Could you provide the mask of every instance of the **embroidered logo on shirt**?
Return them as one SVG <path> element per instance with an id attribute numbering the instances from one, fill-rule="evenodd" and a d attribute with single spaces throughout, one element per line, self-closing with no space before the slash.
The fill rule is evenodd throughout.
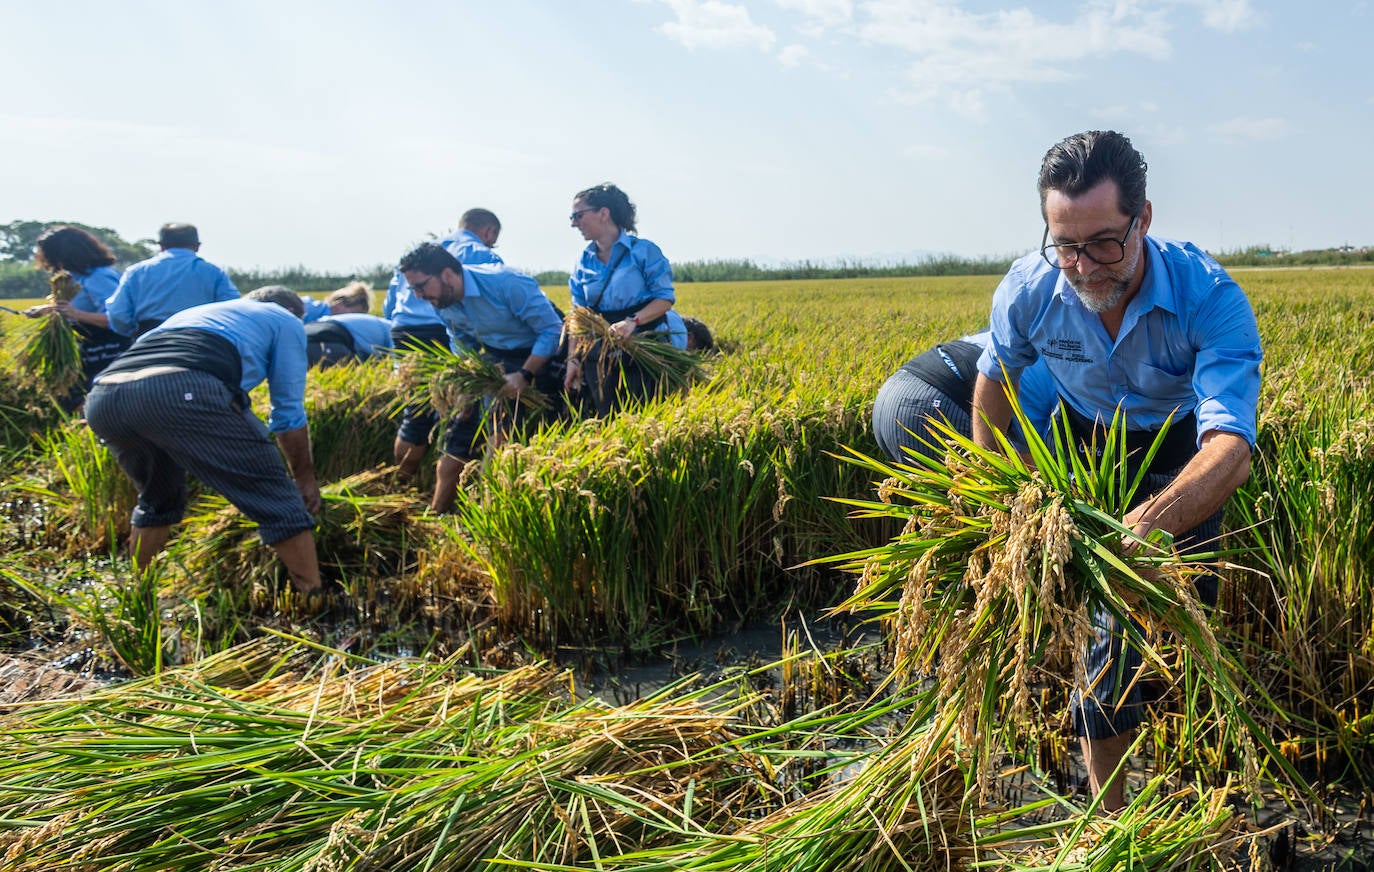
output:
<path id="1" fill-rule="evenodd" d="M 1049 339 L 1046 346 L 1040 349 L 1041 356 L 1072 363 L 1095 363 L 1094 359 L 1085 355 L 1083 349 L 1083 343 L 1081 339 L 1063 337 Z"/>

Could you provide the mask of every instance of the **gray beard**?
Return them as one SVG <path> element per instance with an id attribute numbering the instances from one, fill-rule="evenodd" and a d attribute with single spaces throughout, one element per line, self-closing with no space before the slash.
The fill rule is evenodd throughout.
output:
<path id="1" fill-rule="evenodd" d="M 1102 296 L 1090 296 L 1078 287 L 1070 283 L 1078 299 L 1088 310 L 1099 314 L 1113 309 L 1125 295 L 1128 285 L 1124 280 L 1116 283 L 1108 293 Z"/>

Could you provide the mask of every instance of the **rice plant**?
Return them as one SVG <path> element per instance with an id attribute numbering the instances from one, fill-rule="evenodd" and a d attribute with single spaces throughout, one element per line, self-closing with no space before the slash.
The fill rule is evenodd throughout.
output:
<path id="1" fill-rule="evenodd" d="M 38 319 L 38 327 L 30 332 L 18 356 L 21 366 L 28 371 L 34 382 L 53 397 L 65 397 L 82 379 L 80 344 L 74 329 L 60 313 L 54 311 Z M 49 280 L 50 291 L 48 302 L 70 301 L 80 290 L 80 285 L 63 269 L 53 273 Z"/>
<path id="2" fill-rule="evenodd" d="M 1030 466 L 1002 436 L 999 449 L 984 449 L 941 422 L 935 429 L 952 447 L 942 458 L 915 454 L 908 463 L 888 464 L 853 452 L 852 461 L 875 473 L 881 482 L 877 500 L 846 500 L 861 517 L 889 517 L 903 522 L 902 532 L 889 544 L 832 558 L 860 576 L 856 591 L 838 608 L 885 615 L 895 638 L 897 669 L 932 680 L 941 701 L 937 718 L 956 727 L 986 795 L 1003 750 L 1035 745 L 1059 716 L 1046 705 L 1062 706 L 1068 693 L 1043 694 L 1043 687 L 1088 691 L 1085 655 L 1099 612 L 1111 616 L 1151 670 L 1171 684 L 1196 683 L 1190 732 L 1198 739 L 1205 735 L 1242 767 L 1248 783 L 1255 782 L 1268 754 L 1282 775 L 1300 781 L 1254 718 L 1247 677 L 1236 656 L 1217 641 L 1191 580 L 1206 569 L 1197 554 L 1185 560 L 1172 552 L 1172 537 L 1142 539 L 1121 522 L 1165 433 L 1161 432 L 1132 475 L 1127 469 L 1125 422 L 1119 410 L 1102 442 L 1080 453 L 1066 422 L 1059 416 L 1052 448 L 1032 432 L 1029 439 Z M 1013 407 L 1024 433 L 1033 429 L 1013 398 Z"/>

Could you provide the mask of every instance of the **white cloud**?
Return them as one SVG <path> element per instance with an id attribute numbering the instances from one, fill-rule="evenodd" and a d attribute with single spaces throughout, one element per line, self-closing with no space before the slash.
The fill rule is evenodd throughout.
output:
<path id="1" fill-rule="evenodd" d="M 1183 0 L 1188 5 L 1201 10 L 1203 25 L 1211 29 L 1229 33 L 1249 29 L 1257 25 L 1260 20 L 1260 14 L 1254 9 L 1250 0 Z"/>
<path id="2" fill-rule="evenodd" d="M 660 32 L 690 49 L 703 48 L 756 48 L 768 52 L 775 40 L 774 32 L 766 26 L 755 23 L 746 7 L 714 0 L 663 0 L 675 12 L 676 20 L 661 25 L 657 28 Z"/>
<path id="3" fill-rule="evenodd" d="M 1266 118 L 1258 119 L 1241 117 L 1219 122 L 1210 126 L 1211 133 L 1224 140 L 1275 140 L 1281 138 L 1287 134 L 1289 126 L 1286 120 L 1279 118 Z"/>
<path id="4" fill-rule="evenodd" d="M 814 24 L 823 27 L 832 27 L 848 23 L 852 19 L 854 8 L 853 0 L 773 0 L 776 4 L 785 9 L 800 12 Z"/>
<path id="5" fill-rule="evenodd" d="M 810 57 L 810 52 L 805 46 L 798 44 L 789 44 L 780 50 L 777 56 L 778 60 L 783 66 L 790 67 L 798 67 Z"/>
<path id="6" fill-rule="evenodd" d="M 988 92 L 1004 92 L 1014 84 L 1066 82 L 1080 77 L 1079 63 L 1129 52 L 1160 61 L 1171 54 L 1164 13 L 1127 0 L 1111 3 L 1094 0 L 1062 22 L 1048 20 L 1025 8 L 972 13 L 953 0 L 869 0 L 860 4 L 860 37 L 867 42 L 897 48 L 916 56 L 907 68 L 903 98 L 915 103 L 943 96 L 957 112 L 976 117 L 982 113 L 983 99 Z"/>

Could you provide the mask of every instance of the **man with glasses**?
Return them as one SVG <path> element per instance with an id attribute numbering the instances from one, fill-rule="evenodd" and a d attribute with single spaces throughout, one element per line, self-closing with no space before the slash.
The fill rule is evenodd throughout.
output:
<path id="1" fill-rule="evenodd" d="M 389 285 L 383 307 L 384 317 L 392 323 L 392 346 L 400 348 L 426 343 L 445 346 L 449 343 L 446 327 L 431 305 L 415 293 L 398 270 Z M 483 208 L 471 208 L 462 214 L 457 231 L 437 241 L 464 265 L 503 264 L 503 259 L 493 251 L 501 231 L 501 223 L 493 211 Z M 403 408 L 393 448 L 398 479 L 408 481 L 416 472 L 428 451 L 430 436 L 438 418 L 432 413 L 408 404 Z M 454 445 L 466 439 L 468 457 L 481 449 L 478 421 L 473 419 L 456 423 L 460 431 L 454 438 Z"/>
<path id="2" fill-rule="evenodd" d="M 444 246 L 426 242 L 404 255 L 397 268 L 417 296 L 430 304 L 445 325 L 453 346 L 465 345 L 502 368 L 506 381 L 500 392 L 501 403 L 494 403 L 490 444 L 499 446 L 515 427 L 534 425 L 539 416 L 518 406 L 519 392 L 534 387 L 554 398 L 562 386 L 547 365 L 558 353 L 564 320 L 533 278 L 502 264 L 465 265 Z M 430 508 L 437 513 L 452 509 L 462 469 L 475 457 L 464 435 L 470 431 L 449 426 L 436 468 L 436 485 Z M 476 404 L 459 413 L 480 420 Z"/>
<path id="3" fill-rule="evenodd" d="M 1167 420 L 1171 423 L 1164 444 L 1149 467 L 1138 502 L 1123 520 L 1141 538 L 1156 529 L 1172 534 L 1181 553 L 1219 536 L 1222 505 L 1248 476 L 1256 432 L 1261 347 L 1254 314 L 1242 290 L 1212 258 L 1191 244 L 1149 236 L 1153 208 L 1145 193 L 1146 162 L 1123 134 L 1092 130 L 1069 137 L 1052 147 L 1043 160 L 1038 183 L 1045 226 L 1041 250 L 1017 260 L 996 290 L 991 315 L 991 341 L 979 359 L 973 406 L 974 438 L 985 447 L 995 444 L 993 429 L 1006 430 L 1012 413 L 1005 389 L 1014 389 L 1021 372 L 1038 360 L 1044 362 L 1075 436 L 1086 446 L 1120 408 L 1124 413 L 1135 464 Z M 1141 658 L 1106 614 L 1095 615 L 1096 637 L 1088 655 L 1089 689 L 1076 695 L 1072 711 L 1094 794 L 1105 790 L 1101 807 L 1110 811 L 1125 806 L 1122 779 L 1114 776 L 1144 715 L 1144 687 L 1132 678 Z M 1215 601 L 1215 578 L 1198 582 L 1203 599 Z"/>

